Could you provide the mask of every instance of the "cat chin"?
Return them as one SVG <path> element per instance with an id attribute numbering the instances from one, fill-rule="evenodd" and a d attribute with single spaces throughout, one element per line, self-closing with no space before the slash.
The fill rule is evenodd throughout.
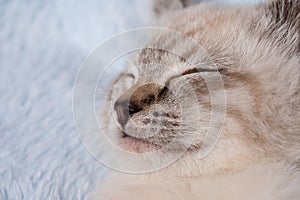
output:
<path id="1" fill-rule="evenodd" d="M 125 151 L 135 153 L 146 153 L 153 152 L 159 150 L 160 146 L 159 148 L 158 146 L 142 140 L 129 136 L 124 136 L 119 139 L 118 146 Z"/>

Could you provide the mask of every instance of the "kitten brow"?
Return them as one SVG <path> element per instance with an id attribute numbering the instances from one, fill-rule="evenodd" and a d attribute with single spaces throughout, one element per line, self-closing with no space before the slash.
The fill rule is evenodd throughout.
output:
<path id="1" fill-rule="evenodd" d="M 192 68 L 194 69 L 189 69 L 180 74 L 181 75 L 176 75 L 171 77 L 167 80 L 165 84 L 165 88 L 168 88 L 170 84 L 170 81 L 176 78 L 186 75 L 195 73 L 208 72 L 219 72 L 221 74 L 226 74 L 227 70 L 226 68 L 215 69 L 199 68 Z"/>

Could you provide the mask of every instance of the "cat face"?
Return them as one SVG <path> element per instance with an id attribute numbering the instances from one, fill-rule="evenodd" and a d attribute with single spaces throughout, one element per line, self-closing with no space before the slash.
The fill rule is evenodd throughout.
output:
<path id="1" fill-rule="evenodd" d="M 181 41 L 167 34 L 156 35 L 149 46 L 142 50 L 134 61 L 132 67 L 119 77 L 112 88 L 110 100 L 111 108 L 108 117 L 109 128 L 106 132 L 113 138 L 115 144 L 129 152 L 148 152 L 167 146 L 169 151 L 173 152 L 185 150 L 192 153 L 201 151 L 207 145 L 204 140 L 210 136 L 209 131 L 211 127 L 222 130 L 216 146 L 206 162 L 207 166 L 230 166 L 234 164 L 241 165 L 251 160 L 264 159 L 268 157 L 286 157 L 299 156 L 297 144 L 300 139 L 297 130 L 299 130 L 299 45 L 299 21 L 294 20 L 299 17 L 299 3 L 292 1 L 287 2 L 276 1 L 249 8 L 222 8 L 204 5 L 185 10 L 172 17 L 168 24 L 168 28 L 178 31 L 194 39 L 205 51 L 184 46 L 180 48 Z M 180 55 L 164 50 L 171 46 L 175 49 L 180 49 Z M 224 121 L 216 120 L 225 113 L 226 117 Z M 195 66 L 189 60 L 197 61 Z M 212 127 L 211 121 L 218 121 Z M 282 16 L 282 20 L 278 20 L 278 16 Z M 220 95 L 225 92 L 225 96 Z"/>
<path id="2" fill-rule="evenodd" d="M 217 79 L 220 75 L 220 71 L 207 64 L 205 68 L 197 69 L 182 58 L 169 52 L 158 49 L 152 49 L 148 48 L 143 50 L 138 57 L 135 67 L 138 74 L 129 73 L 123 74 L 116 83 L 115 87 L 127 85 L 127 88 L 119 89 L 114 89 L 121 92 L 113 93 L 114 112 L 122 137 L 126 140 L 139 140 L 142 144 L 147 143 L 158 148 L 168 145 L 171 150 L 194 149 L 199 148 L 203 139 L 207 134 L 211 117 L 211 98 L 209 93 L 209 89 L 206 84 L 207 80 Z M 159 59 L 152 59 L 155 57 L 159 57 Z M 221 86 L 218 90 L 223 88 Z"/>

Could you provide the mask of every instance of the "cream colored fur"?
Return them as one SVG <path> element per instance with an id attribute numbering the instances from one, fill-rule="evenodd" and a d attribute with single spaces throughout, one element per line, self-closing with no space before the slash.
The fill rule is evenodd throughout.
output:
<path id="1" fill-rule="evenodd" d="M 102 185 L 102 192 L 91 193 L 89 197 L 90 199 L 131 200 L 151 199 L 164 200 L 221 200 L 219 199 L 238 200 L 295 200 L 299 200 L 299 190 L 300 178 L 299 173 L 293 174 L 294 168 L 281 164 L 263 164 L 251 167 L 242 172 L 231 175 L 228 175 L 213 177 L 182 178 L 178 177 L 156 178 L 147 178 L 147 179 L 130 175 L 119 174 L 113 177 L 109 177 Z"/>
<path id="2" fill-rule="evenodd" d="M 300 63 L 299 59 L 300 51 L 299 45 L 300 41 L 300 17 L 299 1 L 276 1 L 267 2 L 256 6 L 237 7 L 233 6 L 219 6 L 211 4 L 202 4 L 178 11 L 177 7 L 163 19 L 165 26 L 185 34 L 192 38 L 205 48 L 219 69 L 226 69 L 222 76 L 226 91 L 226 119 L 222 133 L 215 147 L 205 159 L 199 159 L 199 153 L 205 129 L 196 132 L 197 137 L 191 148 L 177 161 L 170 166 L 159 171 L 141 175 L 128 175 L 112 172 L 103 183 L 100 190 L 92 193 L 90 197 L 96 199 L 121 199 L 125 200 L 144 199 L 231 199 L 252 199 L 277 200 L 300 199 L 300 192 L 297 188 L 300 184 L 299 164 L 300 156 Z M 182 93 L 177 98 L 187 99 L 183 105 L 186 115 L 191 117 L 178 126 L 185 129 L 185 133 L 178 131 L 166 131 L 148 140 L 158 146 L 170 140 L 171 135 L 180 135 L 184 138 L 187 132 L 191 134 L 195 133 L 193 120 L 194 112 L 193 105 L 197 106 L 199 103 L 188 99 L 191 93 Z M 138 65 L 142 62 L 150 63 L 148 67 L 141 69 L 141 73 L 156 80 L 161 84 L 172 75 L 168 68 L 156 68 L 157 56 L 154 52 L 144 50 L 134 62 Z M 160 63 L 164 65 L 171 66 L 181 73 L 189 69 L 189 65 L 166 53 L 160 53 Z M 127 98 L 127 89 L 131 87 L 135 89 L 142 84 L 141 78 L 137 75 L 135 85 L 131 84 L 128 88 L 122 88 L 127 80 L 119 82 L 121 89 L 115 86 L 113 95 L 110 100 L 114 102 L 119 98 Z M 199 92 L 200 105 L 202 112 L 200 120 L 203 126 L 207 126 L 210 109 L 207 97 L 204 90 Z M 107 131 L 114 140 L 121 141 L 120 132 L 112 120 L 113 110 L 109 110 L 106 118 L 108 126 Z M 153 38 L 153 44 L 173 45 L 177 48 L 171 36 L 161 34 Z M 206 57 L 194 51 L 187 53 L 187 48 L 183 50 L 187 57 L 209 65 Z M 151 133 L 134 127 L 129 122 L 124 129 L 130 134 L 141 133 L 146 135 Z M 196 74 L 171 82 L 170 87 L 177 88 L 176 82 L 195 80 L 201 80 Z M 134 120 L 142 123 L 150 115 L 141 111 L 133 116 Z M 162 107 L 167 107 L 169 103 L 171 96 L 158 102 Z M 170 106 L 169 113 L 176 114 L 176 104 Z M 144 96 L 145 92 L 138 91 L 134 96 L 138 99 Z M 120 155 L 117 159 L 122 159 L 126 162 L 137 164 Z M 161 109 L 150 105 L 149 113 Z M 179 141 L 176 147 L 184 146 L 184 141 Z M 146 161 L 138 165 L 148 165 Z M 208 79 L 214 79 L 208 75 Z"/>

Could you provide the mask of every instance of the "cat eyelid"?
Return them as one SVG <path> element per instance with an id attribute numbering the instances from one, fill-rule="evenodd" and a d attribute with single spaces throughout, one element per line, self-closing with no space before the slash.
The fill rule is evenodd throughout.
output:
<path id="1" fill-rule="evenodd" d="M 134 79 L 135 79 L 135 78 L 134 74 L 130 73 L 128 73 L 124 74 L 128 77 L 130 77 Z"/>
<path id="2" fill-rule="evenodd" d="M 219 72 L 220 74 L 224 74 L 227 70 L 224 68 L 216 69 L 200 68 L 192 68 L 194 69 L 190 69 L 185 71 L 180 75 L 182 76 L 190 74 L 205 72 Z"/>
<path id="3" fill-rule="evenodd" d="M 177 75 L 172 77 L 167 80 L 165 84 L 165 88 L 168 88 L 171 80 L 187 75 L 197 73 L 206 72 L 210 72 L 224 74 L 228 73 L 228 70 L 225 68 L 214 69 L 200 68 L 192 68 L 194 69 L 190 69 L 185 71 L 180 75 Z"/>

